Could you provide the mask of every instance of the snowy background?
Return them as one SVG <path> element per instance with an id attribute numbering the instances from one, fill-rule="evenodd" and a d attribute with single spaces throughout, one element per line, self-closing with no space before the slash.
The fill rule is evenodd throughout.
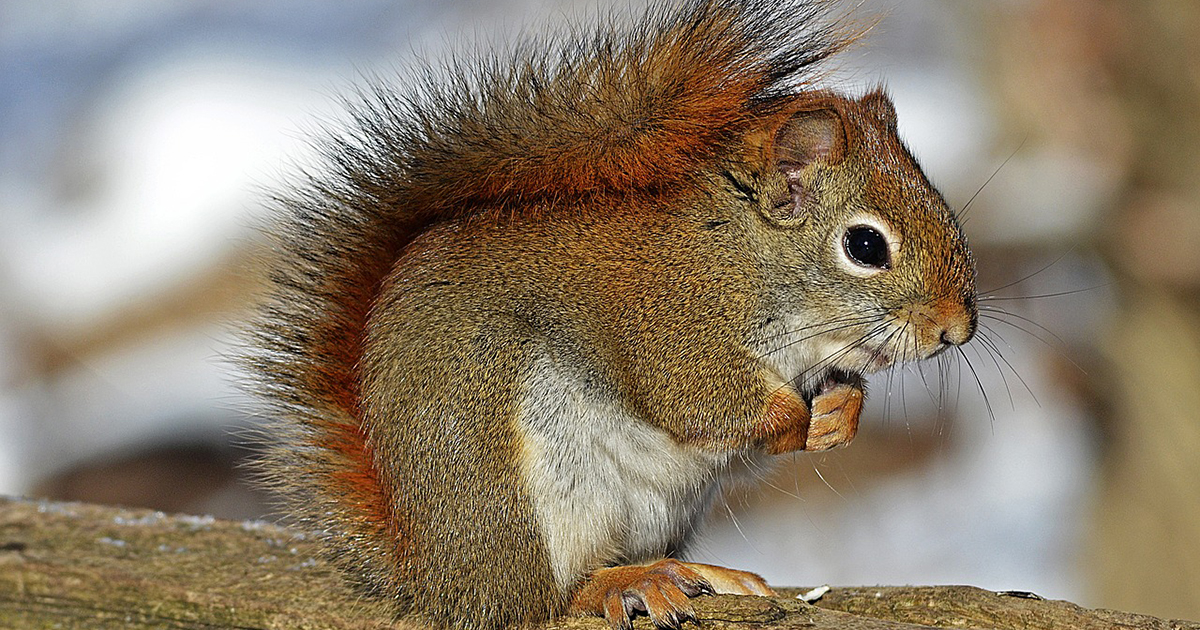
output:
<path id="1" fill-rule="evenodd" d="M 431 2 L 385 0 L 209 2 L 19 0 L 0 3 L 0 494 L 39 494 L 244 517 L 265 515 L 261 499 L 240 481 L 238 433 L 255 423 L 221 354 L 228 352 L 230 322 L 240 317 L 258 284 L 251 263 L 263 193 L 310 157 L 304 139 L 340 116 L 337 97 L 368 72 L 391 73 L 415 53 L 434 58 L 457 43 L 586 12 L 593 4 L 526 0 Z M 693 557 L 761 572 L 773 583 L 801 585 L 966 583 L 993 589 L 1017 589 L 1103 606 L 1082 567 L 1099 462 L 1095 420 L 1079 393 L 1112 297 L 1105 268 L 1077 238 L 1110 194 L 1102 167 L 1022 141 L 996 111 L 989 32 L 1024 4 L 922 0 L 861 3 L 861 15 L 880 20 L 862 46 L 840 59 L 835 86 L 855 92 L 884 81 L 895 97 L 903 134 L 953 206 L 962 206 L 995 174 L 973 205 L 967 230 L 980 257 L 982 290 L 1019 282 L 999 295 L 1022 296 L 1081 291 L 1054 298 L 1005 301 L 999 304 L 1025 318 L 989 323 L 1002 362 L 977 346 L 967 353 L 981 383 L 960 363 L 945 400 L 928 394 L 926 383 L 939 377 L 913 369 L 872 383 L 872 401 L 854 447 L 833 454 L 793 457 L 756 492 L 736 493 L 715 514 Z"/>

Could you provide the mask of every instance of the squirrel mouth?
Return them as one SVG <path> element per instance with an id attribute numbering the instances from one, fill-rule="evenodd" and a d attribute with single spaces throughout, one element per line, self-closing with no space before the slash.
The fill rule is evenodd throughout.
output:
<path id="1" fill-rule="evenodd" d="M 811 405 L 814 398 L 831 390 L 840 385 L 850 385 L 861 389 L 864 385 L 864 380 L 861 373 L 853 373 L 837 368 L 830 368 L 810 387 L 804 389 L 801 394 L 805 401 Z"/>

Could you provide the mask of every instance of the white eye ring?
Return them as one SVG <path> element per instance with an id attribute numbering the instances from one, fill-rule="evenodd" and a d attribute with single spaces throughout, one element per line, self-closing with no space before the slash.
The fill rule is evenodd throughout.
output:
<path id="1" fill-rule="evenodd" d="M 892 227 L 874 216 L 868 215 L 857 215 L 843 224 L 834 234 L 833 243 L 836 258 L 845 272 L 856 277 L 870 277 L 888 271 L 894 267 L 900 248 L 900 241 Z M 851 231 L 862 227 L 881 236 L 886 243 L 887 253 L 885 260 L 878 260 L 878 253 L 872 252 L 870 256 L 860 255 L 857 259 L 849 250 L 854 249 L 849 238 Z"/>

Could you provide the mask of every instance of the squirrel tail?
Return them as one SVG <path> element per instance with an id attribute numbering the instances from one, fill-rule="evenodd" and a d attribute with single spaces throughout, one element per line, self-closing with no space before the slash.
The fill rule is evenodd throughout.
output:
<path id="1" fill-rule="evenodd" d="M 680 181 L 721 146 L 814 79 L 813 66 L 848 45 L 856 36 L 845 24 L 830 18 L 830 0 L 689 0 L 680 8 L 658 1 L 628 29 L 616 27 L 613 20 L 592 32 L 570 32 L 549 41 L 527 41 L 510 50 L 462 60 L 437 69 L 427 68 L 417 91 L 399 93 L 377 89 L 372 96 L 376 103 L 359 122 L 374 135 L 368 146 L 393 150 L 387 159 L 390 167 L 404 173 L 408 190 L 437 213 L 477 204 L 518 204 L 532 199 L 666 187 Z"/>
<path id="2" fill-rule="evenodd" d="M 301 187 L 274 201 L 279 223 L 270 231 L 279 260 L 273 263 L 270 291 L 250 332 L 243 362 L 253 376 L 253 390 L 269 404 L 271 445 L 259 466 L 267 484 L 279 490 L 302 526 L 327 536 L 332 555 L 368 592 L 403 598 L 396 578 L 403 544 L 388 485 L 380 480 L 370 433 L 372 423 L 362 417 L 359 367 L 370 312 L 379 288 L 408 243 L 435 222 L 469 215 L 486 207 L 521 212 L 544 201 L 593 195 L 622 194 L 680 186 L 728 142 L 814 79 L 813 66 L 846 46 L 854 37 L 831 16 L 825 0 L 686 0 L 682 8 L 653 7 L 628 29 L 609 25 L 520 45 L 506 52 L 485 54 L 421 69 L 418 84 L 398 92 L 377 82 L 353 109 L 353 129 L 323 145 L 327 173 L 309 175 Z"/>

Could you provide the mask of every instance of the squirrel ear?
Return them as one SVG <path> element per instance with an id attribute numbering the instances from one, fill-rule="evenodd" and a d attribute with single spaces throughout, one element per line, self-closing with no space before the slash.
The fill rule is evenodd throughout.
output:
<path id="1" fill-rule="evenodd" d="M 840 113 L 834 109 L 821 109 L 796 112 L 776 130 L 773 146 L 773 156 L 780 171 L 791 179 L 792 172 L 796 172 L 814 161 L 823 160 L 829 163 L 839 163 L 845 154 L 845 136 L 843 119 Z"/>
<path id="2" fill-rule="evenodd" d="M 811 199 L 811 193 L 800 183 L 800 173 L 807 165 L 820 161 L 830 165 L 840 163 L 846 155 L 847 138 L 845 116 L 835 105 L 796 111 L 775 131 L 770 156 L 775 165 L 788 181 L 790 192 L 790 202 L 777 206 L 775 218 L 785 220 L 800 218 Z"/>

